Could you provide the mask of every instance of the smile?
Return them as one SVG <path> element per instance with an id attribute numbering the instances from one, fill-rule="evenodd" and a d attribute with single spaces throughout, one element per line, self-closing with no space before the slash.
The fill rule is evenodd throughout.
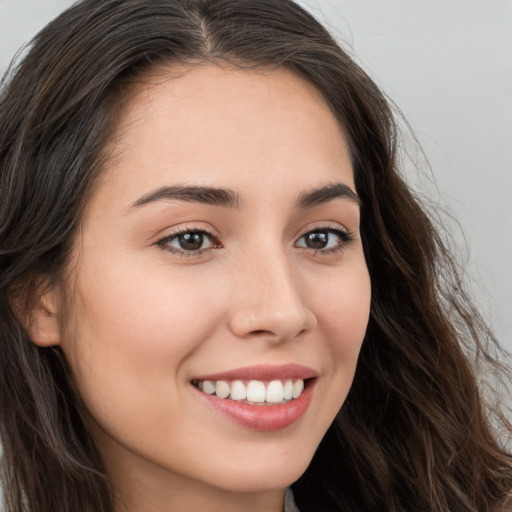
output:
<path id="1" fill-rule="evenodd" d="M 239 368 L 212 374 L 195 376 L 190 382 L 198 397 L 219 418 L 224 418 L 249 429 L 264 432 L 275 431 L 290 427 L 301 420 L 310 406 L 319 376 L 318 372 L 311 368 L 295 364 L 284 364 L 282 365 L 260 365 Z"/>
<path id="2" fill-rule="evenodd" d="M 248 381 L 236 380 L 232 381 L 222 380 L 213 381 L 209 380 L 199 381 L 193 381 L 192 384 L 200 390 L 209 395 L 214 395 L 221 399 L 239 401 L 243 401 L 251 405 L 277 404 L 281 404 L 300 397 L 304 389 L 304 379 L 286 379 L 269 381 L 253 380 Z"/>

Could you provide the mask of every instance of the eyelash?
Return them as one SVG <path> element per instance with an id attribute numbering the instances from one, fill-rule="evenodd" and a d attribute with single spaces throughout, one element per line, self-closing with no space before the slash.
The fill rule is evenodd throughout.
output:
<path id="1" fill-rule="evenodd" d="M 182 228 L 167 236 L 157 241 L 156 245 L 160 246 L 163 249 L 182 257 L 187 257 L 200 256 L 206 254 L 204 253 L 212 248 L 220 248 L 221 244 L 215 236 L 206 230 L 199 228 Z M 189 234 L 197 234 L 201 235 L 205 238 L 210 240 L 214 247 L 204 249 L 192 250 L 188 250 L 171 247 L 168 243 L 179 238 L 180 236 Z"/>
<path id="2" fill-rule="evenodd" d="M 221 248 L 222 246 L 219 240 L 212 234 L 206 230 L 199 228 L 183 228 L 157 241 L 156 245 L 167 251 L 182 257 L 188 257 L 201 256 L 211 249 L 216 248 Z M 295 247 L 304 248 L 313 251 L 313 255 L 326 255 L 333 254 L 344 249 L 348 245 L 354 241 L 354 236 L 347 230 L 338 227 L 328 226 L 311 229 L 303 234 L 294 244 Z M 167 245 L 172 241 L 177 240 L 180 236 L 189 234 L 202 235 L 202 237 L 210 240 L 212 247 L 208 247 L 204 249 L 190 250 L 177 248 Z M 335 235 L 338 237 L 338 242 L 335 247 L 315 249 L 310 247 L 297 245 L 300 241 L 309 235 L 324 233 Z"/>
<path id="3" fill-rule="evenodd" d="M 352 233 L 345 229 L 343 229 L 337 226 L 324 226 L 312 229 L 303 234 L 294 245 L 297 246 L 300 240 L 302 240 L 309 235 L 321 233 L 325 233 L 335 235 L 338 237 L 338 241 L 335 247 L 319 249 L 316 249 L 305 247 L 304 248 L 311 250 L 315 256 L 319 254 L 323 256 L 334 254 L 344 249 L 355 240 L 355 238 Z"/>

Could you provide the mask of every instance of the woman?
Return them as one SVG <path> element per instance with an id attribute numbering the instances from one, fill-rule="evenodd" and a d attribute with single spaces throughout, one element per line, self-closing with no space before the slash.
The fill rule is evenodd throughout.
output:
<path id="1" fill-rule="evenodd" d="M 294 510 L 293 496 L 299 510 L 503 511 L 512 483 L 512 458 L 500 444 L 478 390 L 473 367 L 463 347 L 472 346 L 493 363 L 486 346 L 487 334 L 462 291 L 441 239 L 398 173 L 396 162 L 396 135 L 392 115 L 380 91 L 309 14 L 288 0 L 82 0 L 37 35 L 31 49 L 3 92 L 0 114 L 1 222 L 1 432 L 4 448 L 4 492 L 8 511 L 95 511 Z"/>

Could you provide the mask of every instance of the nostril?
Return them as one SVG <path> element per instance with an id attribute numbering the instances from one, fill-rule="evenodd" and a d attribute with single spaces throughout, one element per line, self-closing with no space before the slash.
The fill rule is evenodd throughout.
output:
<path id="1" fill-rule="evenodd" d="M 271 332 L 267 330 L 254 330 L 253 332 L 252 330 L 250 334 L 257 336 L 260 335 L 266 335 L 271 334 Z"/>

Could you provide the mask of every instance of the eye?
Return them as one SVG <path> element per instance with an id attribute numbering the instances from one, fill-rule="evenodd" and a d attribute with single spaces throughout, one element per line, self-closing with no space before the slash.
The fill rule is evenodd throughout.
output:
<path id="1" fill-rule="evenodd" d="M 170 235 L 158 241 L 157 244 L 163 248 L 183 255 L 191 255 L 198 254 L 209 249 L 216 247 L 218 244 L 212 235 L 203 230 L 193 229 L 188 229 Z"/>
<path id="2" fill-rule="evenodd" d="M 331 252 L 342 248 L 353 239 L 350 233 L 340 228 L 320 228 L 308 232 L 301 237 L 294 246 L 309 249 L 316 251 Z"/>

